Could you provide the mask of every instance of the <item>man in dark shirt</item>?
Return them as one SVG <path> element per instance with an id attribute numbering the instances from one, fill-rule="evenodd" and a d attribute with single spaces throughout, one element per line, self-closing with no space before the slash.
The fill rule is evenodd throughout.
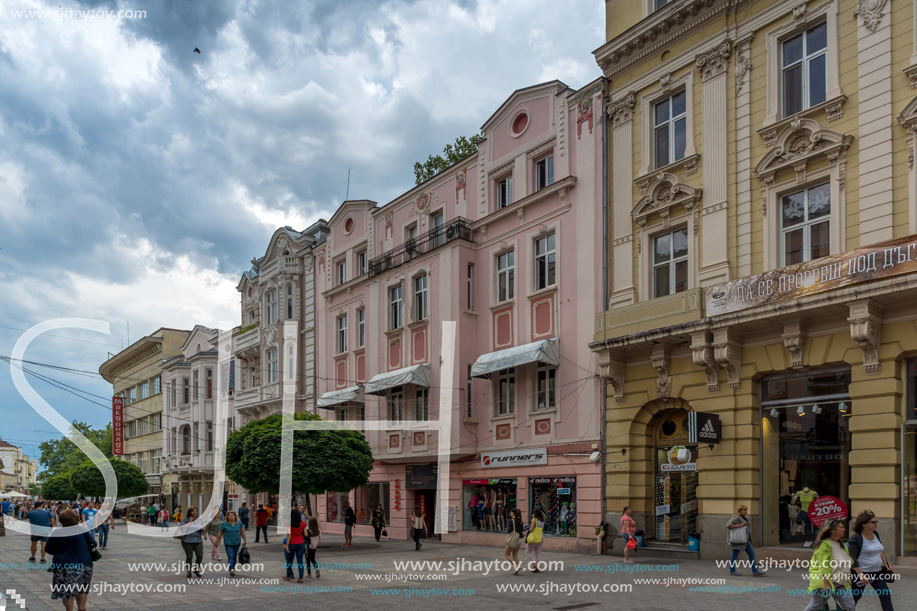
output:
<path id="1" fill-rule="evenodd" d="M 53 524 L 54 519 L 50 512 L 44 508 L 44 503 L 37 503 L 35 508 L 24 516 L 32 526 L 50 528 Z M 38 531 L 33 530 L 31 537 L 31 553 L 30 562 L 35 562 L 36 550 L 40 541 L 41 561 L 42 564 L 46 563 L 46 551 L 45 549 L 48 538 L 47 534 L 34 534 Z"/>
<path id="2" fill-rule="evenodd" d="M 344 521 L 345 527 L 345 543 L 342 547 L 348 547 L 352 546 L 352 532 L 356 519 L 355 513 L 353 509 L 350 505 L 349 501 L 345 501 Z"/>
<path id="3" fill-rule="evenodd" d="M 269 515 L 268 511 L 264 508 L 263 504 L 259 504 L 256 513 L 256 543 L 260 541 L 260 536 L 263 529 L 265 543 L 268 543 L 267 527 L 267 523 Z"/>
<path id="4" fill-rule="evenodd" d="M 239 511 L 239 517 L 243 525 L 244 530 L 248 530 L 249 524 L 249 518 L 250 510 L 247 506 L 247 503 L 243 503 Z"/>

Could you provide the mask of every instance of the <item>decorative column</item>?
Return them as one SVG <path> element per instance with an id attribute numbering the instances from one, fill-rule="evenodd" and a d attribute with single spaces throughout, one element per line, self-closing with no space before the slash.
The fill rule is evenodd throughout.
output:
<path id="1" fill-rule="evenodd" d="M 704 149 L 703 170 L 703 236 L 701 251 L 701 264 L 698 275 L 698 284 L 702 287 L 729 281 L 731 276 L 729 268 L 727 190 L 728 160 L 727 109 L 727 73 L 728 61 L 732 51 L 732 41 L 726 40 L 715 48 L 696 57 L 696 65 L 703 78 L 703 100 L 702 104 Z"/>
<path id="2" fill-rule="evenodd" d="M 636 300 L 633 269 L 633 229 L 631 215 L 633 203 L 633 113 L 635 102 L 635 92 L 630 92 L 623 97 L 608 103 L 607 112 L 612 124 L 612 198 L 613 240 L 613 284 L 608 309 L 634 304 Z"/>
<path id="3" fill-rule="evenodd" d="M 860 234 L 859 247 L 893 239 L 893 199 L 892 194 L 893 138 L 891 121 L 875 118 L 892 116 L 892 33 L 889 3 L 884 0 L 859 0 L 856 15 L 857 21 L 858 79 L 859 197 L 859 224 Z"/>
<path id="4" fill-rule="evenodd" d="M 737 277 L 751 276 L 752 228 L 751 205 L 753 181 L 751 154 L 752 137 L 751 122 L 751 101 L 750 88 L 751 52 L 750 47 L 754 34 L 749 34 L 736 42 L 735 51 L 736 138 L 736 223 Z"/>

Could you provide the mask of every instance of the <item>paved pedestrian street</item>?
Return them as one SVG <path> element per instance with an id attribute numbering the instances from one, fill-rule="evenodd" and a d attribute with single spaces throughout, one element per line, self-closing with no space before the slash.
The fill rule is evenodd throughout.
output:
<path id="1" fill-rule="evenodd" d="M 539 608 L 561 610 L 607 608 L 624 611 L 725 610 L 743 609 L 777 611 L 803 609 L 808 599 L 791 591 L 808 585 L 800 568 L 791 571 L 772 569 L 765 578 L 730 577 L 712 561 L 672 561 L 638 555 L 636 564 L 627 566 L 618 557 L 565 553 L 545 553 L 543 561 L 557 564 L 536 575 L 523 569 L 516 577 L 492 562 L 502 559 L 502 549 L 428 542 L 415 554 L 412 542 L 382 540 L 381 545 L 368 538 L 356 537 L 353 547 L 341 548 L 342 537 L 326 536 L 316 558 L 323 566 L 321 579 L 305 579 L 303 584 L 281 580 L 283 557 L 280 543 L 251 545 L 252 565 L 263 564 L 263 569 L 250 572 L 238 571 L 234 580 L 225 571 L 206 565 L 202 580 L 189 580 L 167 565 L 184 560 L 179 542 L 128 535 L 120 527 L 112 533 L 109 548 L 95 567 L 87 609 L 262 609 L 319 604 L 323 610 L 366 608 L 381 611 L 417 605 L 439 609 Z M 15 590 L 29 611 L 59 610 L 64 605 L 51 599 L 49 572 L 40 568 L 22 566 L 28 559 L 28 536 L 8 532 L 0 541 L 0 584 L 3 592 Z M 917 609 L 917 578 L 905 577 L 894 586 L 894 603 L 898 610 Z M 880 610 L 879 600 L 866 595 L 857 610 Z M 439 563 L 439 569 L 401 564 L 409 561 Z M 12 600 L 4 600 L 7 609 L 21 608 Z M 205 544 L 205 562 L 210 558 L 209 544 Z"/>

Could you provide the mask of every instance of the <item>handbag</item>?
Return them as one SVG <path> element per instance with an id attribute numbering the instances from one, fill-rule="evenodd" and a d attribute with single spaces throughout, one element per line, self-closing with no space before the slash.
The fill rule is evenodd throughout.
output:
<path id="1" fill-rule="evenodd" d="M 535 544 L 542 543 L 543 539 L 543 528 L 536 525 L 536 527 L 530 531 L 526 539 L 527 543 Z"/>
<path id="2" fill-rule="evenodd" d="M 243 565 L 249 565 L 251 561 L 250 555 L 247 549 L 244 545 L 240 550 L 238 554 L 238 564 Z"/>
<path id="3" fill-rule="evenodd" d="M 511 548 L 518 547 L 519 543 L 519 533 L 516 532 L 516 519 L 514 518 L 509 521 L 511 530 L 507 536 L 506 534 L 506 539 L 503 543 L 504 546 Z"/>
<path id="4" fill-rule="evenodd" d="M 383 530 L 381 532 L 381 536 L 387 537 L 388 535 L 387 531 L 384 527 Z"/>
<path id="5" fill-rule="evenodd" d="M 729 543 L 734 546 L 745 546 L 748 542 L 748 534 L 747 525 L 740 528 L 728 528 L 728 524 L 727 526 L 728 531 L 727 538 Z"/>
<path id="6" fill-rule="evenodd" d="M 97 544 L 93 540 L 88 533 L 84 533 L 85 538 L 90 552 L 91 557 L 94 562 L 102 559 L 102 555 L 97 548 Z"/>
<path id="7" fill-rule="evenodd" d="M 412 525 L 409 532 L 409 537 L 413 539 L 416 533 L 416 530 Z"/>

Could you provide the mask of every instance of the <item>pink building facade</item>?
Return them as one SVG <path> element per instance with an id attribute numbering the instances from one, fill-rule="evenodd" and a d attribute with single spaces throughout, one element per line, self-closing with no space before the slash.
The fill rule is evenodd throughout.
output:
<path id="1" fill-rule="evenodd" d="M 527 520 L 537 508 L 547 514 L 546 549 L 594 549 L 595 527 L 602 521 L 602 461 L 590 462 L 590 455 L 601 448 L 602 390 L 596 358 L 588 347 L 594 332 L 593 313 L 604 306 L 601 261 L 603 238 L 603 87 L 598 80 L 577 92 L 556 81 L 516 91 L 481 128 L 486 137 L 478 152 L 381 207 L 371 201 L 345 201 L 329 221 L 327 239 L 314 246 L 317 335 L 316 346 L 316 397 L 320 414 L 336 419 L 390 422 L 386 429 L 364 431 L 377 459 L 367 487 L 343 493 L 328 493 L 318 501 L 317 514 L 328 532 L 343 532 L 343 505 L 349 500 L 357 514 L 356 536 L 371 536 L 370 513 L 380 503 L 387 515 L 389 538 L 407 538 L 412 509 L 420 507 L 431 527 L 438 520 L 436 490 L 440 433 L 429 429 L 445 409 L 451 428 L 449 489 L 443 541 L 501 545 L 508 511 L 518 505 Z M 443 323 L 453 321 L 456 327 L 454 352 L 444 355 Z"/>

